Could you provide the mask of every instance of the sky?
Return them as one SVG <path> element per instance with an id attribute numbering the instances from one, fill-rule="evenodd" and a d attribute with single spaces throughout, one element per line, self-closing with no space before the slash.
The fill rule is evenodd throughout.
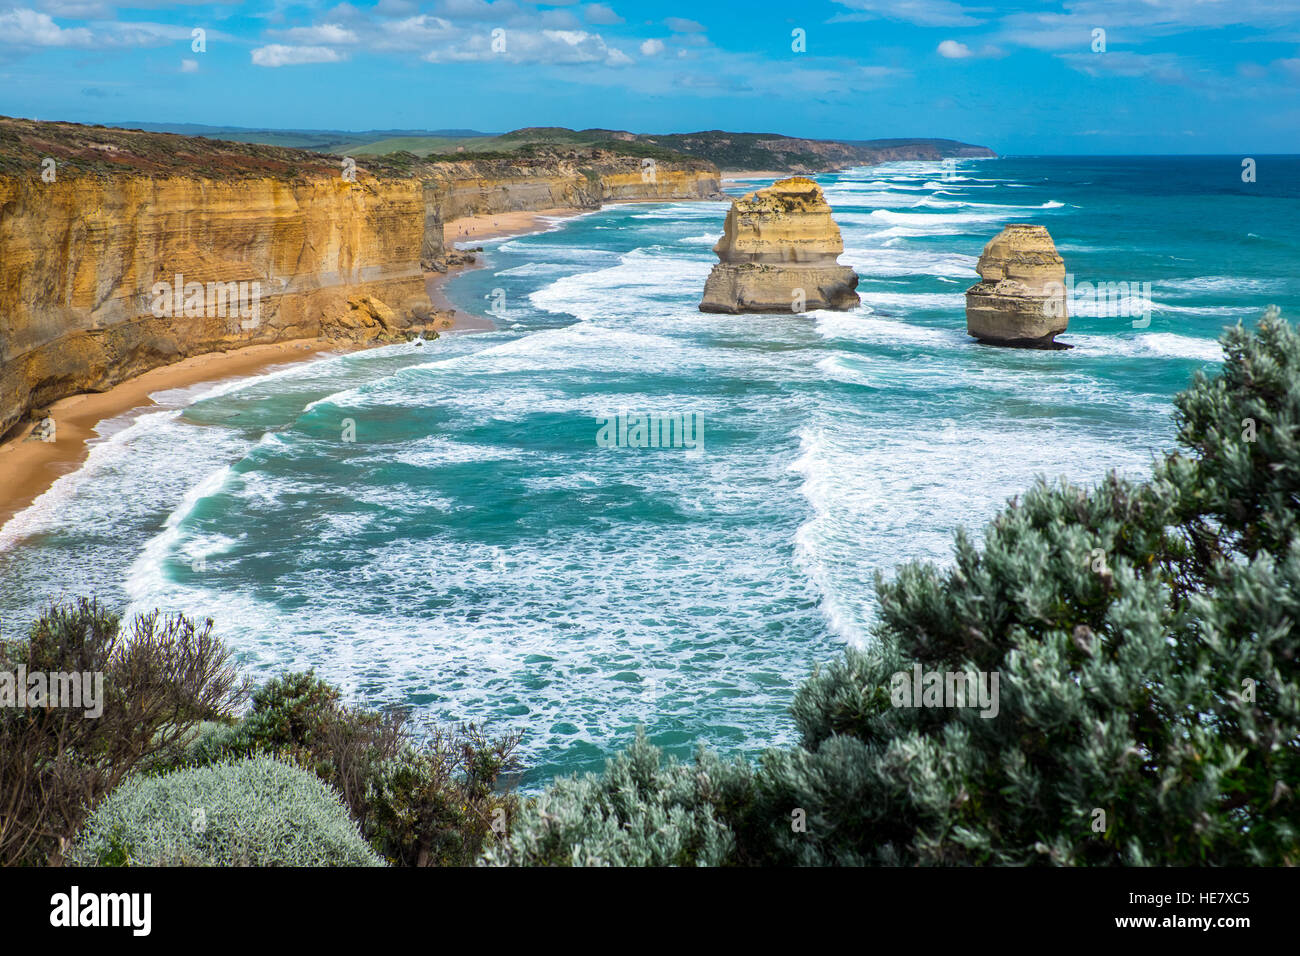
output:
<path id="1" fill-rule="evenodd" d="M 961 0 L 618 0 L 558 2 L 523 0 L 386 0 L 352 3 L 249 0 L 163 4 L 145 0 L 0 0 L 0 114 L 91 123 L 156 122 L 292 129 L 474 129 L 495 133 L 526 126 L 602 127 L 654 133 L 720 129 L 842 139 L 942 137 L 988 146 L 1002 154 L 1300 153 L 1300 0 L 1085 0 L 991 4 Z"/>

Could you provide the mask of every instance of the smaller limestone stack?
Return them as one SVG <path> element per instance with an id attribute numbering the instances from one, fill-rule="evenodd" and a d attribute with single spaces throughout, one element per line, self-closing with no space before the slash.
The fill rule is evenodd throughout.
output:
<path id="1" fill-rule="evenodd" d="M 1027 224 L 1010 224 L 985 246 L 977 266 L 981 280 L 966 291 L 968 334 L 985 343 L 1022 348 L 1063 349 L 1071 346 L 1053 341 L 1055 336 L 1066 330 L 1068 319 L 1065 297 L 1065 266 L 1046 227 Z"/>
<path id="2" fill-rule="evenodd" d="M 713 248 L 720 260 L 709 275 L 699 309 L 711 313 L 787 313 L 821 309 L 849 310 L 860 303 L 856 290 L 859 278 L 852 269 L 836 262 L 843 249 L 842 237 L 819 186 L 809 178 L 792 177 L 733 201 L 725 221 L 724 235 Z"/>

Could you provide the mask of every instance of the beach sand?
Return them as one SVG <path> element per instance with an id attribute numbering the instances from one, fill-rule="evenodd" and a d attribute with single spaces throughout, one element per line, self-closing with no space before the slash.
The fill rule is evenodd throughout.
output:
<path id="1" fill-rule="evenodd" d="M 774 181 L 794 175 L 788 172 L 767 170 L 725 170 L 722 174 L 722 184 L 751 185 L 747 182 L 741 183 L 740 180 L 767 180 Z M 754 188 L 760 188 L 761 184 L 754 183 Z"/>
<path id="2" fill-rule="evenodd" d="M 591 210 L 575 208 L 555 208 L 532 212 L 510 212 L 466 217 L 449 221 L 444 226 L 444 242 L 449 245 L 463 245 L 472 242 L 546 231 L 552 225 L 545 220 L 552 218 L 567 218 Z"/>
<path id="3" fill-rule="evenodd" d="M 250 376 L 272 367 L 366 347 L 335 340 L 302 339 L 198 355 L 149 371 L 103 392 L 70 396 L 48 406 L 56 425 L 54 442 L 28 441 L 34 423 L 28 423 L 0 447 L 0 528 L 51 486 L 60 477 L 78 469 L 89 455 L 88 442 L 99 437 L 94 428 L 100 423 L 134 410 L 156 405 L 149 395 L 167 390 Z M 448 243 L 543 231 L 551 227 L 542 217 L 570 215 L 583 210 L 553 209 L 535 213 L 510 213 L 453 220 L 443 228 Z M 446 273 L 426 273 L 426 287 L 433 305 L 437 310 L 453 310 L 442 288 L 451 277 L 484 265 L 481 256 L 475 264 L 451 267 Z M 443 331 L 458 332 L 486 331 L 496 328 L 489 319 L 456 309 L 455 321 Z"/>

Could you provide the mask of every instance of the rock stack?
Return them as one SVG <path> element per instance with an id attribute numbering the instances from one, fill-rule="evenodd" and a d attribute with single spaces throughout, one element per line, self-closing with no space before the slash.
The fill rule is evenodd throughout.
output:
<path id="1" fill-rule="evenodd" d="M 1066 330 L 1068 320 L 1065 291 L 1065 265 L 1045 227 L 1027 224 L 1010 224 L 985 246 L 976 268 L 982 280 L 966 291 L 968 333 L 982 342 L 1011 347 L 1050 349 L 1063 349 L 1071 346 L 1053 341 L 1056 335 Z"/>
<path id="2" fill-rule="evenodd" d="M 859 279 L 852 269 L 836 262 L 843 249 L 842 237 L 819 186 L 809 178 L 792 177 L 733 201 L 726 218 L 723 235 L 713 249 L 720 260 L 709 275 L 699 309 L 711 313 L 786 313 L 822 309 L 848 310 L 860 304 L 855 290 Z"/>

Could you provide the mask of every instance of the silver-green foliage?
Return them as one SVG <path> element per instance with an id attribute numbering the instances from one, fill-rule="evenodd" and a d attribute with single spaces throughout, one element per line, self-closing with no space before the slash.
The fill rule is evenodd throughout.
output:
<path id="1" fill-rule="evenodd" d="M 733 855 L 735 841 L 728 827 L 718 817 L 735 797 L 748 791 L 750 771 L 744 763 L 727 764 L 702 749 L 694 763 L 663 762 L 661 751 L 639 734 L 629 749 L 608 761 L 603 774 L 570 777 L 556 782 L 514 821 L 508 837 L 488 848 L 484 862 L 495 865 L 620 866 L 723 865 Z"/>
<path id="2" fill-rule="evenodd" d="M 383 865 L 382 860 L 363 840 L 337 794 L 309 772 L 264 756 L 209 766 L 183 769 L 158 777 L 133 776 L 96 807 L 76 839 L 68 861 L 78 865 L 135 865 L 368 866 Z"/>

